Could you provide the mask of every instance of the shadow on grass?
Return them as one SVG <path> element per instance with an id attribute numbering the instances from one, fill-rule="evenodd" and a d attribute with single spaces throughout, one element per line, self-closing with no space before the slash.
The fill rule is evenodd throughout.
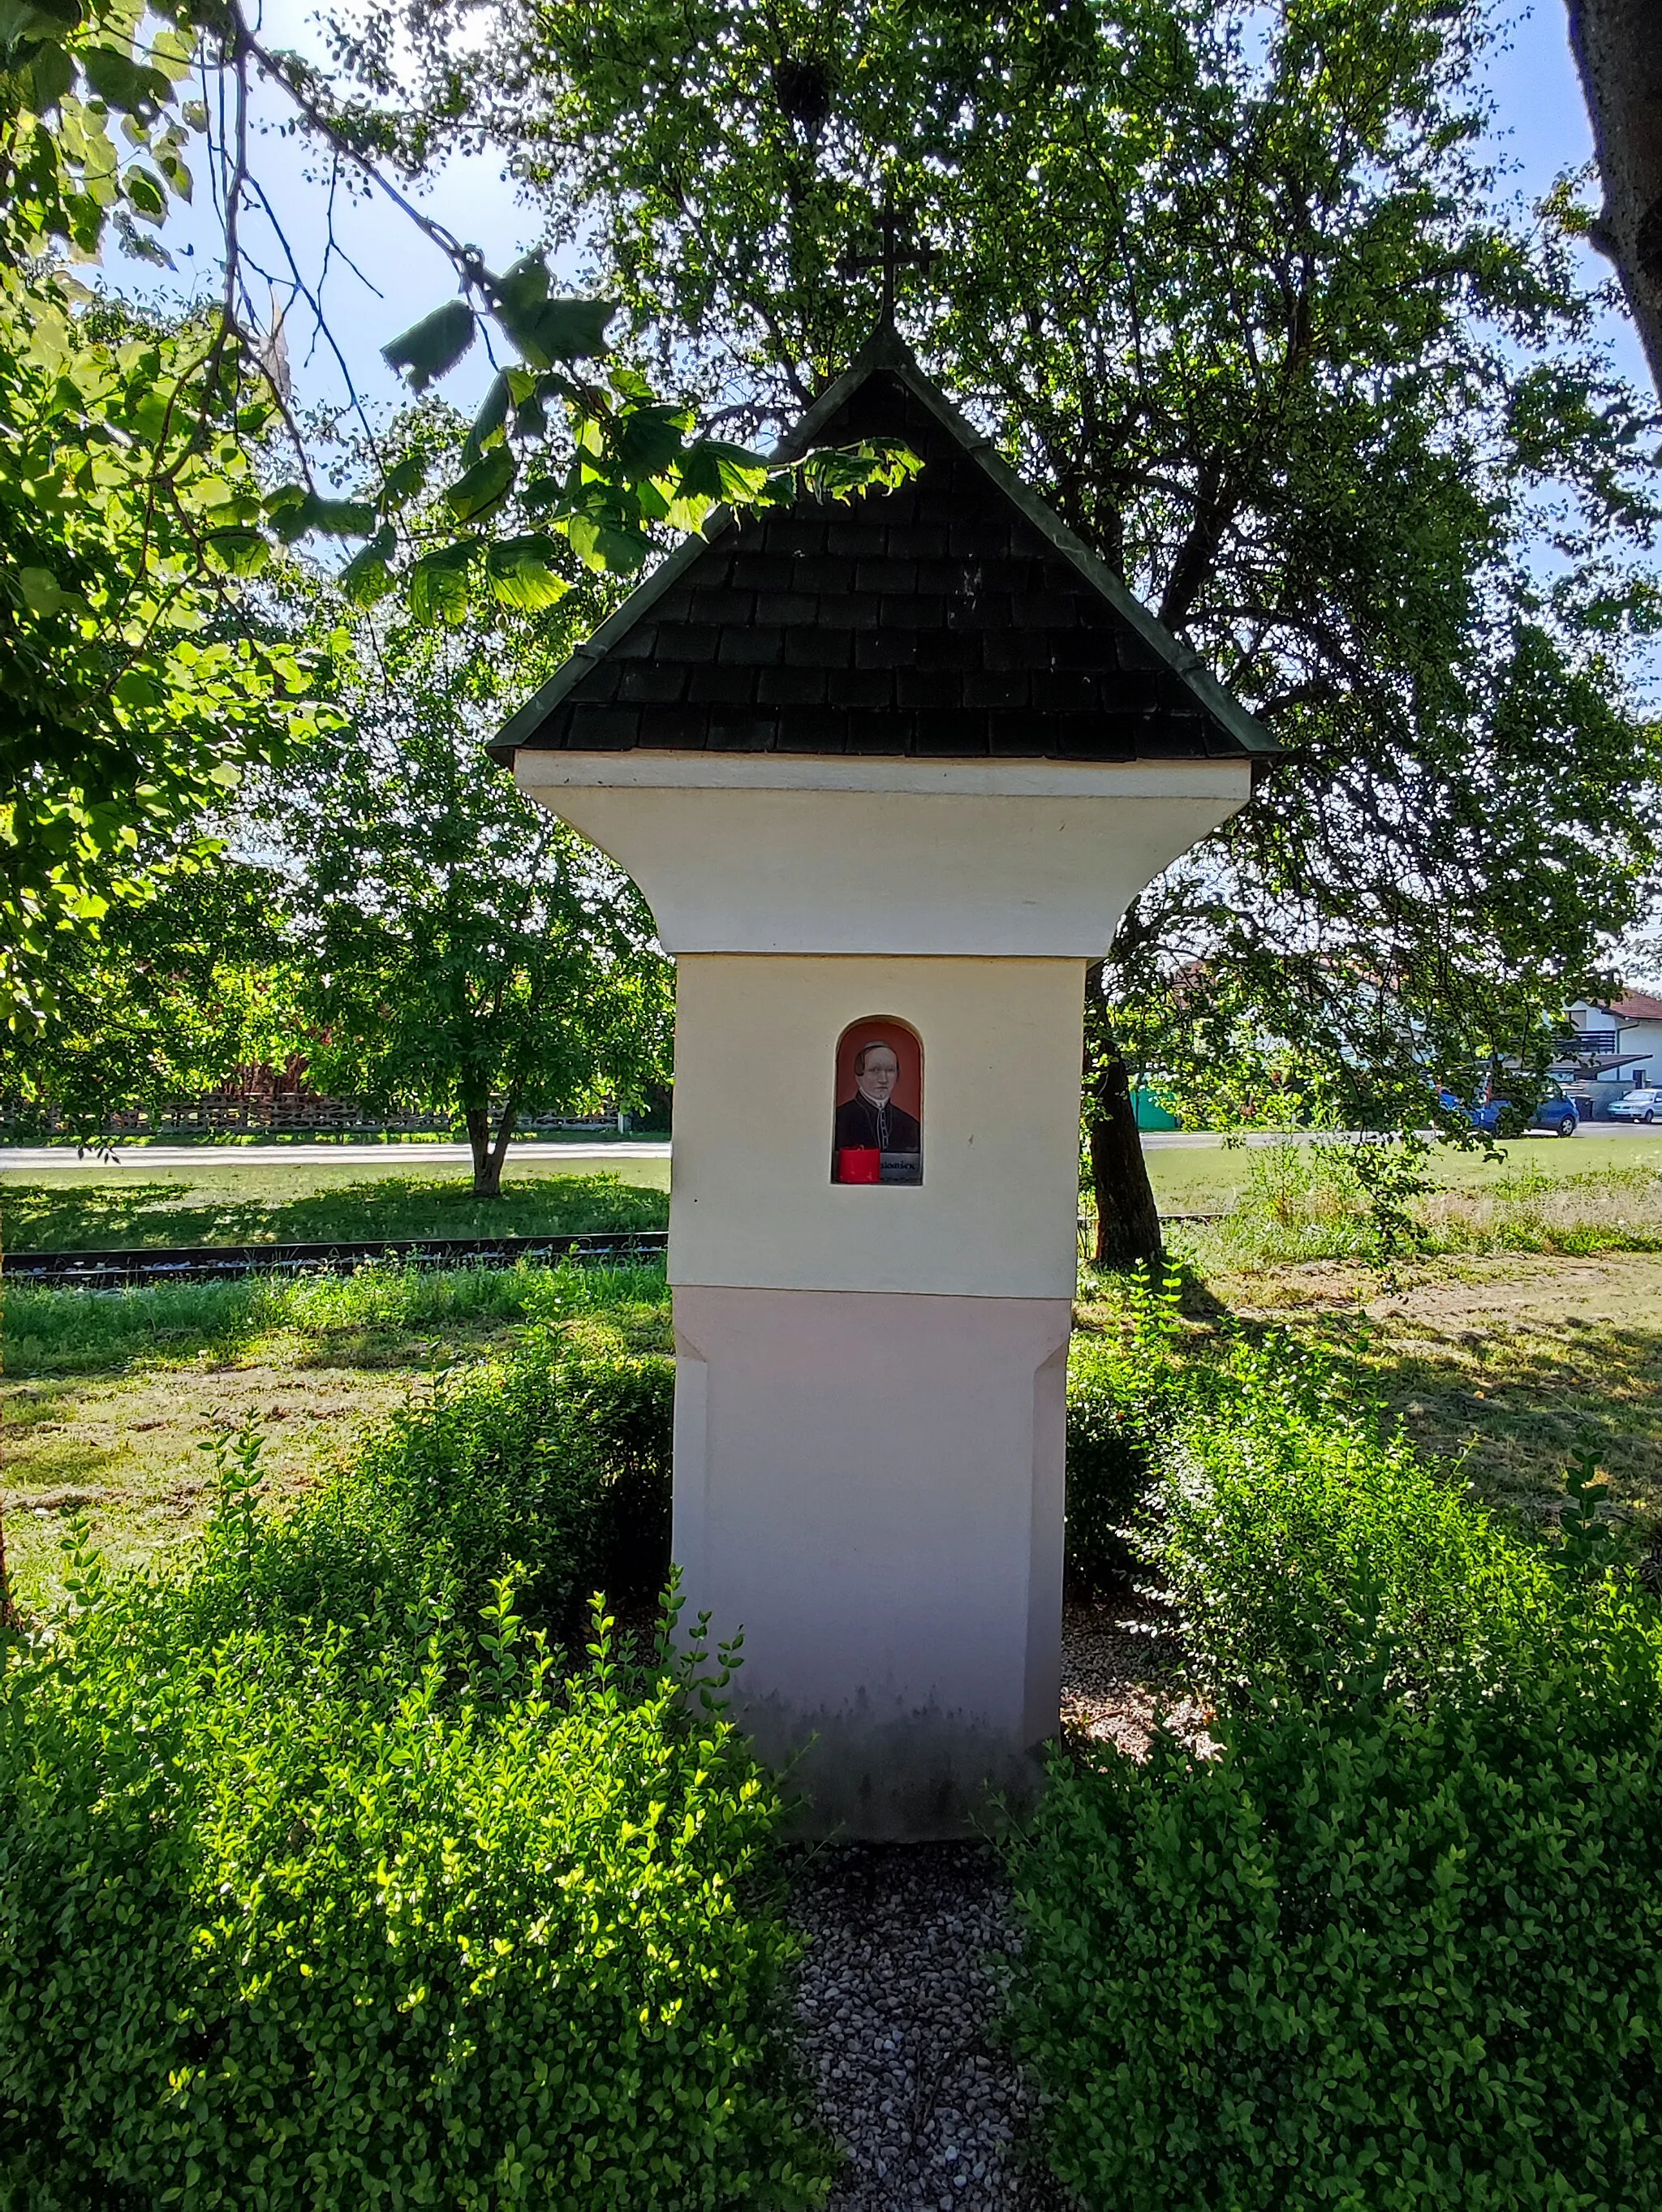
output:
<path id="1" fill-rule="evenodd" d="M 387 1175 L 300 1195 L 276 1194 L 258 1187 L 216 1192 L 192 1180 L 112 1181 L 65 1187 L 7 1182 L 0 1199 L 7 1249 L 48 1251 L 269 1243 L 600 1233 L 662 1228 L 667 1221 L 667 1194 L 623 1180 L 610 1171 L 588 1175 L 552 1175 L 508 1181 L 497 1201 L 475 1199 L 469 1178 Z"/>
<path id="2" fill-rule="evenodd" d="M 1332 1342 L 1351 1351 L 1419 1448 L 1442 1458 L 1457 1458 L 1482 1495 L 1531 1510 L 1561 1492 L 1563 1471 L 1577 1447 L 1594 1445 L 1620 1501 L 1651 1517 L 1662 1511 L 1662 1330 L 1566 1316 L 1553 1321 L 1471 1331 L 1430 1341 L 1418 1330 L 1406 1340 L 1389 1324 L 1360 1332 L 1309 1318 L 1291 1324 L 1294 1334 Z"/>

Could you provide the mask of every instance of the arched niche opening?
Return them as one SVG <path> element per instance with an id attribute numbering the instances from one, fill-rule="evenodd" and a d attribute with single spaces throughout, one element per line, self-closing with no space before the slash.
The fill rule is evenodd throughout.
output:
<path id="1" fill-rule="evenodd" d="M 838 1184 L 917 1185 L 922 1182 L 923 1056 L 921 1039 L 910 1024 L 893 1016 L 877 1014 L 849 1024 L 839 1037 L 836 1052 L 831 1180 Z"/>

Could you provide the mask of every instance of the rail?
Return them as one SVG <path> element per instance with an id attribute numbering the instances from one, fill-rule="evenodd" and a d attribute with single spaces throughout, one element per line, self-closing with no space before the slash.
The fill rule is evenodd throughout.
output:
<path id="1" fill-rule="evenodd" d="M 352 1273 L 362 1267 L 392 1261 L 432 1266 L 471 1265 L 507 1267 L 526 1261 L 617 1263 L 661 1258 L 667 1249 L 667 1231 L 636 1231 L 600 1234 L 482 1238 L 372 1239 L 368 1240 L 9 1254 L 3 1261 L 5 1283 L 103 1290 L 175 1281 L 234 1279 L 254 1273 Z"/>

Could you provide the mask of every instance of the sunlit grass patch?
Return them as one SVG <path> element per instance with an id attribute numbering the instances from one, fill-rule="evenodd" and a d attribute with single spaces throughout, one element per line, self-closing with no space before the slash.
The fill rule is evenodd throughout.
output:
<path id="1" fill-rule="evenodd" d="M 1429 1255 L 1515 1252 L 1568 1255 L 1662 1249 L 1662 1153 L 1568 1173 L 1562 1152 L 1545 1156 L 1545 1146 L 1518 1146 L 1500 1164 L 1434 1154 L 1423 1166 L 1429 1188 L 1406 1200 L 1410 1243 Z M 1243 1148 L 1236 1152 L 1239 1182 L 1220 1220 L 1208 1224 L 1182 1224 L 1178 1235 L 1208 1266 L 1236 1269 L 1369 1258 L 1382 1249 L 1379 1226 L 1358 1167 L 1360 1147 L 1351 1139 L 1320 1139 Z"/>
<path id="2" fill-rule="evenodd" d="M 429 1268 L 382 1264 L 349 1275 L 147 1286 L 107 1293 L 13 1289 L 9 1297 L 3 1486 L 9 1559 L 21 1597 L 43 1607 L 62 1594 L 58 1538 L 65 1511 L 84 1507 L 109 1558 L 124 1565 L 167 1553 L 194 1532 L 205 1509 L 198 1445 L 218 1424 L 254 1421 L 266 1434 L 265 1467 L 278 1499 L 300 1492 L 368 1420 L 385 1417 L 441 1365 L 496 1356 L 538 1321 L 560 1322 L 575 1351 L 601 1356 L 670 1348 L 669 1299 L 662 1265 Z"/>
<path id="3" fill-rule="evenodd" d="M 662 1266 L 540 1265 L 436 1267 L 390 1261 L 341 1273 L 143 1285 L 105 1291 L 3 1285 L 7 1373 L 14 1378 L 120 1370 L 144 1362 L 186 1360 L 205 1352 L 216 1358 L 341 1356 L 347 1338 L 355 1340 L 356 1357 L 370 1362 L 397 1353 L 419 1332 L 447 1340 L 488 1334 L 528 1319 L 659 1308 L 666 1297 Z"/>

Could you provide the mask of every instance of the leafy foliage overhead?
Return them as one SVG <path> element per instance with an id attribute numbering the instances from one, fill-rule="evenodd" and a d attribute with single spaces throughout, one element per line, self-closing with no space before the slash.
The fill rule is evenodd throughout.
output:
<path id="1" fill-rule="evenodd" d="M 405 13 L 429 70 L 413 130 L 460 114 L 506 145 L 557 229 L 574 206 L 596 234 L 629 320 L 758 425 L 794 410 L 864 336 L 879 279 L 847 275 L 847 252 L 894 203 L 934 248 L 928 275 L 902 270 L 900 319 L 925 365 L 969 404 L 1068 521 L 1271 726 L 1288 750 L 1253 805 L 1127 915 L 1095 1005 L 1099 1049 L 1114 1054 L 1109 1005 L 1135 1054 L 1204 1071 L 1269 1051 L 1379 1125 L 1422 1115 L 1424 1060 L 1514 1048 L 1593 975 L 1642 896 L 1654 858 L 1657 744 L 1635 683 L 1657 624 L 1655 415 L 1610 369 L 1574 257 L 1587 218 L 1567 188 L 1521 220 L 1481 156 L 1485 9 L 1420 0 L 1279 0 L 1267 10 L 1160 0 L 979 9 L 679 0 L 502 0 L 491 40 L 457 40 L 458 8 Z M 1191 1034 L 1194 976 L 1230 979 L 1228 1018 Z"/>
<path id="2" fill-rule="evenodd" d="M 402 583 L 418 619 L 454 624 L 483 605 L 539 614 L 568 588 L 557 539 L 594 569 L 633 573 L 673 532 L 697 526 L 715 503 L 782 498 L 804 473 L 847 490 L 893 480 L 906 458 L 873 448 L 777 469 L 746 449 L 699 437 L 690 410 L 659 401 L 641 375 L 609 357 L 606 302 L 553 296 L 545 262 L 528 257 L 500 275 L 411 204 L 379 169 L 374 124 L 333 106 L 328 86 L 294 57 L 271 52 L 239 0 L 11 0 L 0 9 L 0 693 L 6 709 L 0 742 L 0 1018 L 23 1049 L 52 1014 L 52 954 L 60 932 L 93 929 L 150 895 L 155 852 L 223 799 L 250 761 L 277 759 L 320 726 L 311 669 L 265 625 L 249 586 L 313 538 L 351 544 L 343 587 L 362 607 Z M 507 359 L 461 454 L 369 455 L 366 482 L 347 498 L 319 482 L 277 349 L 250 313 L 241 228 L 252 210 L 271 214 L 251 163 L 251 90 L 259 79 L 291 103 L 296 125 L 394 202 L 452 260 L 460 292 L 387 348 L 418 389 L 441 377 L 481 335 Z M 222 219 L 225 270 L 218 300 L 164 327 L 91 295 L 68 275 L 63 258 L 94 261 L 110 240 L 166 265 L 165 221 L 205 180 Z M 272 484 L 270 458 L 287 443 L 299 467 L 294 481 Z"/>

